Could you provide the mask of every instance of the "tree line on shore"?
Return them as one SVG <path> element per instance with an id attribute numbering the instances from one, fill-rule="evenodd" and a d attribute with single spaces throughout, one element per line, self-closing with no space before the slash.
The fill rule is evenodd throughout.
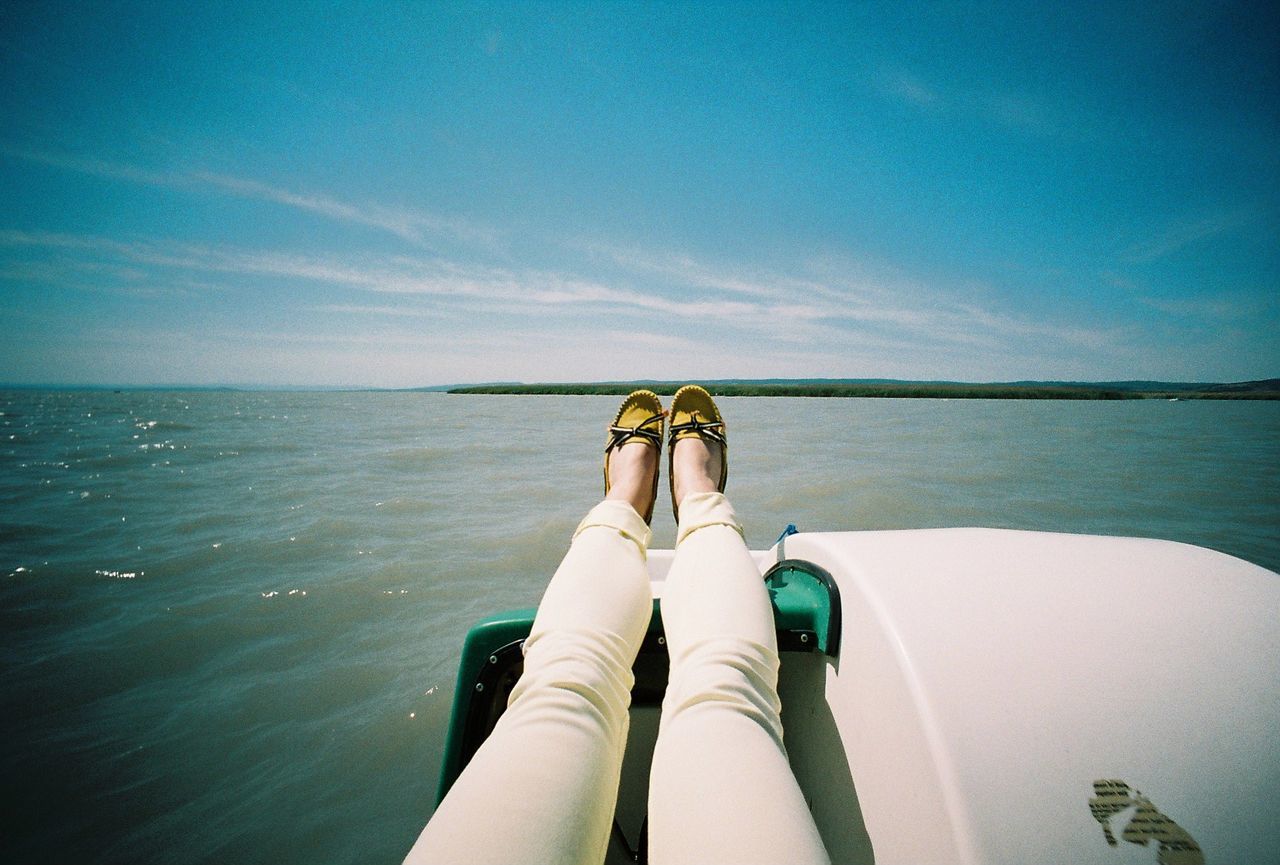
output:
<path id="1" fill-rule="evenodd" d="M 1153 399 L 1280 399 L 1280 379 L 1259 382 L 1195 385 L 1153 383 L 1150 389 L 1142 387 L 1142 383 L 1092 384 L 1023 383 L 997 384 L 892 382 L 861 383 L 857 382 L 717 382 L 703 383 L 716 396 L 806 397 L 1035 399 L 1095 400 Z M 624 395 L 637 388 L 647 388 L 662 396 L 670 396 L 681 386 L 678 382 L 631 382 L 579 383 L 503 383 L 451 388 L 448 392 L 458 394 L 588 395 Z"/>

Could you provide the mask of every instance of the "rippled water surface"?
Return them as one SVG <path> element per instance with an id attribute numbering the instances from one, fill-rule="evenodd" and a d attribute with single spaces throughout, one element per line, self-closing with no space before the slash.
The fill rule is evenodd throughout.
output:
<path id="1" fill-rule="evenodd" d="M 390 393 L 14 392 L 0 394 L 0 626 L 3 630 L 3 771 L 11 801 L 0 846 L 5 862 L 398 862 L 430 813 L 457 652 L 467 625 L 489 611 L 534 604 L 582 513 L 599 497 L 603 429 L 618 401 L 611 397 L 512 397 Z M 754 547 L 768 547 L 789 521 L 806 530 L 976 525 L 1159 537 L 1201 544 L 1280 570 L 1280 403 L 1081 402 L 765 399 L 724 399 L 731 437 L 730 492 Z M 674 533 L 665 497 L 657 508 L 655 546 L 670 546 Z"/>

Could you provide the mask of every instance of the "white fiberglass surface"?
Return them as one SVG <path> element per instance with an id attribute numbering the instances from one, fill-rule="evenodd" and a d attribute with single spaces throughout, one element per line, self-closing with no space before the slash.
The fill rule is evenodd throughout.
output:
<path id="1" fill-rule="evenodd" d="M 798 535 L 787 540 L 786 556 L 813 560 L 837 576 L 845 607 L 845 635 L 838 663 L 829 674 L 827 692 L 876 861 L 1073 861 L 1123 862 L 1140 852 L 1150 861 L 1161 839 L 1143 848 L 1135 826 L 1157 813 L 1173 846 L 1185 834 L 1206 861 L 1275 861 L 1280 853 L 1273 803 L 1280 798 L 1280 758 L 1271 733 L 1280 723 L 1280 576 L 1253 565 L 1206 549 L 1159 541 L 972 529 Z M 1112 782 L 1125 793 L 1107 823 L 1096 812 L 1099 782 Z"/>

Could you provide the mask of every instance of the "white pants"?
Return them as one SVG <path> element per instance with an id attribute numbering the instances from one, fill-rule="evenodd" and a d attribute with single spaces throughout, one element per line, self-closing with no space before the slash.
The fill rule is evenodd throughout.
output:
<path id="1" fill-rule="evenodd" d="M 525 669 L 498 724 L 451 789 L 407 857 L 406 863 L 601 863 L 605 857 L 627 736 L 632 667 L 649 622 L 652 600 L 645 558 L 651 531 L 629 504 L 606 500 L 589 511 L 545 593 L 525 647 Z M 767 593 L 730 504 L 722 493 L 686 496 L 662 606 L 671 670 L 652 764 L 648 812 L 651 863 L 826 863 L 829 859 L 784 753 L 776 687 L 778 664 L 773 617 Z"/>

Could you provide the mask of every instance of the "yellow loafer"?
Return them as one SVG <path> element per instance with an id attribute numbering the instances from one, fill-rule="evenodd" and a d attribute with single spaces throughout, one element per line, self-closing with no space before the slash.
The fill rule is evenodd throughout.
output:
<path id="1" fill-rule="evenodd" d="M 711 395 L 702 387 L 695 385 L 687 385 L 680 388 L 674 395 L 669 412 L 670 424 L 668 428 L 669 473 L 673 513 L 678 524 L 678 504 L 675 499 L 674 482 L 674 446 L 679 439 L 696 437 L 721 445 L 721 473 L 718 484 L 719 492 L 725 491 L 727 476 L 727 439 L 724 421 Z"/>
<path id="2" fill-rule="evenodd" d="M 605 492 L 607 496 L 610 489 L 609 463 L 612 452 L 634 438 L 640 438 L 661 452 L 664 411 L 657 395 L 647 390 L 635 390 L 625 398 L 609 430 L 605 448 L 604 471 Z M 658 473 L 655 467 L 652 494 L 647 512 L 642 515 L 646 524 L 650 523 L 656 498 L 658 482 Z"/>

